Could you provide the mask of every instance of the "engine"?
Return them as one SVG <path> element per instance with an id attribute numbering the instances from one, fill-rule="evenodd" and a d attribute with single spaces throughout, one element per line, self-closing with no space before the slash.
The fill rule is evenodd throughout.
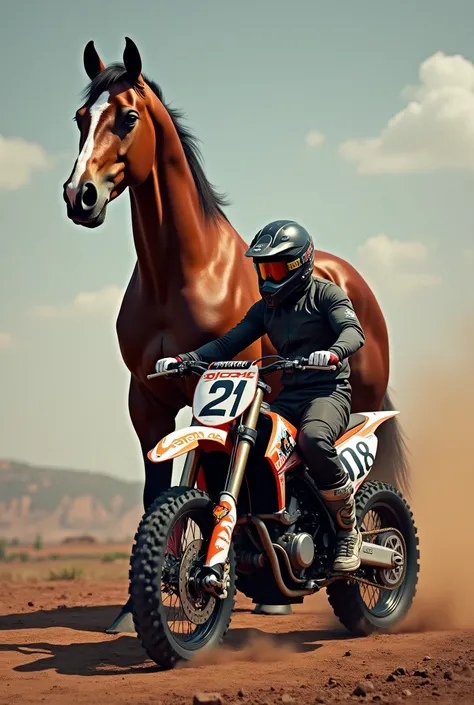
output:
<path id="1" fill-rule="evenodd" d="M 288 533 L 281 536 L 277 543 L 284 549 L 288 556 L 292 568 L 296 571 L 300 571 L 310 567 L 312 565 L 315 555 L 315 548 L 312 536 L 306 532 L 302 532 L 297 534 Z"/>
<path id="2" fill-rule="evenodd" d="M 315 573 L 320 572 L 327 557 L 327 539 L 325 525 L 318 510 L 318 505 L 313 499 L 311 491 L 304 483 L 295 479 L 289 488 L 287 484 L 287 503 L 283 522 L 267 520 L 266 525 L 271 543 L 276 553 L 284 581 L 291 585 L 292 576 L 298 580 L 309 578 Z M 254 586 L 247 583 L 244 575 L 251 576 L 257 572 L 273 582 L 271 565 L 264 547 L 261 543 L 256 528 L 250 523 L 234 533 L 234 538 L 240 579 L 239 588 L 247 594 L 254 593 Z M 259 579 L 260 591 L 265 592 Z"/>

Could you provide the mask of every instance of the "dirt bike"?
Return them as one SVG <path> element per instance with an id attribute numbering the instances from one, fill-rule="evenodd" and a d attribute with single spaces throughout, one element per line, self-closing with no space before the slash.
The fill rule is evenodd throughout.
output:
<path id="1" fill-rule="evenodd" d="M 275 362 L 259 367 L 263 360 L 205 363 L 188 361 L 149 376 L 199 374 L 193 400 L 192 426 L 169 433 L 148 454 L 149 460 L 158 464 L 187 453 L 180 484 L 162 493 L 145 513 L 136 534 L 130 562 L 130 591 L 136 633 L 149 657 L 163 668 L 173 668 L 179 660 L 190 660 L 198 651 L 219 645 L 230 627 L 236 588 L 255 602 L 270 604 L 302 603 L 305 597 L 325 588 L 333 611 L 347 629 L 358 636 L 392 628 L 406 615 L 412 603 L 418 579 L 418 537 L 411 510 L 401 494 L 389 484 L 367 480 L 377 452 L 377 427 L 400 412 L 390 411 L 352 414 L 347 428 L 336 444 L 338 455 L 354 484 L 358 524 L 363 533 L 360 568 L 350 573 L 337 573 L 332 570 L 336 528 L 297 449 L 297 429 L 264 402 L 264 394 L 271 391 L 264 376 L 279 369 L 301 374 L 307 369 L 335 370 L 335 366 L 323 367 L 309 366 L 306 359 L 287 360 L 276 356 Z"/>

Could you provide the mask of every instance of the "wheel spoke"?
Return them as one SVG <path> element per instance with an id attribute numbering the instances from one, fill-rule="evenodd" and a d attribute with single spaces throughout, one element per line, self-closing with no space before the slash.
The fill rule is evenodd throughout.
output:
<path id="1" fill-rule="evenodd" d="M 379 546 L 393 550 L 398 556 L 389 567 L 371 566 L 363 563 L 355 574 L 343 580 L 337 580 L 326 587 L 328 598 L 335 614 L 348 630 L 357 635 L 366 635 L 382 630 L 391 629 L 404 618 L 411 606 L 415 595 L 419 569 L 419 541 L 416 528 L 410 508 L 399 491 L 386 482 L 371 480 L 365 483 L 356 495 L 356 505 L 358 522 L 362 531 L 370 532 L 363 539 L 375 546 Z"/>
<path id="2" fill-rule="evenodd" d="M 191 517 L 187 516 L 182 518 L 179 526 L 173 527 L 166 551 L 169 563 L 169 582 L 162 581 L 162 595 L 166 595 L 162 605 L 167 608 L 167 620 L 170 631 L 179 640 L 192 638 L 198 631 L 201 625 L 211 617 L 215 606 L 215 599 L 210 593 L 203 596 L 197 594 L 193 596 L 189 586 L 189 579 L 198 564 L 203 558 L 203 548 L 205 544 L 200 525 Z M 171 601 L 171 605 L 164 605 L 168 596 Z M 176 544 L 179 536 L 179 546 Z"/>
<path id="3" fill-rule="evenodd" d="M 369 611 L 376 615 L 395 608 L 402 586 L 394 590 L 390 590 L 361 584 L 357 584 L 361 598 Z M 374 505 L 365 515 L 361 526 L 362 531 L 371 531 L 391 527 L 396 528 L 397 521 L 392 512 L 387 511 L 386 507 Z M 366 566 L 363 570 L 367 579 L 378 583 L 384 582 L 389 585 L 396 585 L 404 569 L 402 566 L 384 570 L 383 569 Z M 400 553 L 406 559 L 404 547 L 396 534 L 384 535 L 383 545 Z M 375 544 L 381 534 L 372 536 L 369 540 Z"/>

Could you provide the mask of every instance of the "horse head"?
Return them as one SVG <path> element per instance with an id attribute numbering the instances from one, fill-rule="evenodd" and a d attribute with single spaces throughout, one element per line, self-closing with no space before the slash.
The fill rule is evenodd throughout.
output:
<path id="1" fill-rule="evenodd" d="M 126 38 L 126 45 L 123 55 L 123 64 L 114 64 L 106 68 L 100 58 L 91 40 L 84 49 L 84 68 L 91 81 L 85 92 L 83 105 L 77 110 L 75 118 L 80 134 L 79 153 L 71 173 L 63 186 L 63 196 L 67 206 L 67 215 L 74 223 L 91 228 L 101 225 L 104 221 L 108 203 L 113 200 L 127 188 L 136 186 L 145 181 L 150 174 L 155 160 L 156 134 L 152 118 L 147 108 L 150 91 L 142 75 L 142 61 L 137 47 L 131 39 Z"/>

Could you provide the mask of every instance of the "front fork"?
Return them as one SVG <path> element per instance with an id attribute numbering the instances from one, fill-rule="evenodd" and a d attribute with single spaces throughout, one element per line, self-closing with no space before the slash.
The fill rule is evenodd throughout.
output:
<path id="1" fill-rule="evenodd" d="M 248 410 L 242 424 L 237 428 L 237 440 L 224 489 L 220 495 L 220 500 L 213 512 L 215 524 L 209 545 L 203 570 L 205 574 L 203 581 L 204 587 L 223 598 L 227 597 L 226 566 L 234 529 L 237 521 L 237 502 L 244 477 L 250 451 L 254 445 L 257 437 L 256 429 L 266 386 L 260 381 L 253 401 Z"/>

